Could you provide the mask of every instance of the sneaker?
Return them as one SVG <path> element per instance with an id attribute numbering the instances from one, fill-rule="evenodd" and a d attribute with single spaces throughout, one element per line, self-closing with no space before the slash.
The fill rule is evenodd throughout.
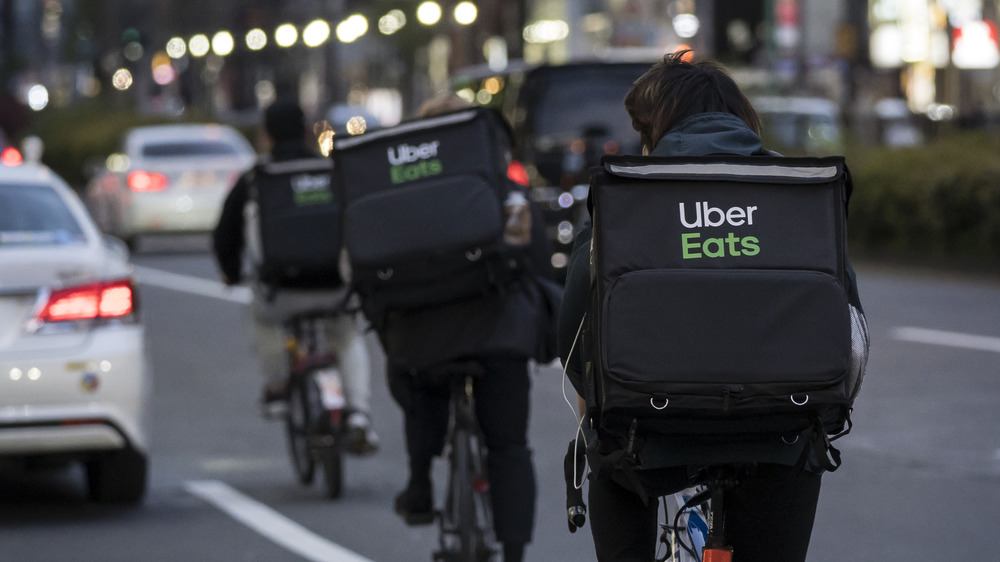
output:
<path id="1" fill-rule="evenodd" d="M 282 419 L 287 415 L 288 409 L 288 403 L 287 390 L 284 384 L 270 384 L 265 386 L 263 396 L 261 400 L 261 413 L 264 418 L 270 420 Z"/>
<path id="2" fill-rule="evenodd" d="M 371 455 L 377 451 L 379 444 L 379 439 L 371 425 L 369 418 L 366 414 L 360 412 L 356 412 L 351 414 L 348 418 L 346 426 L 346 447 L 348 452 L 359 455 Z"/>
<path id="3" fill-rule="evenodd" d="M 395 512 L 401 516 L 407 524 L 412 526 L 421 525 L 427 525 L 433 523 L 435 515 L 432 503 L 432 491 L 430 487 L 426 488 L 413 486 L 412 483 L 395 497 Z"/>

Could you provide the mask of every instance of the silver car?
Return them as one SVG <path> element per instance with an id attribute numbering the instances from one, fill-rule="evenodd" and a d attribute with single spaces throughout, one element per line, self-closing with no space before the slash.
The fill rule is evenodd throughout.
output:
<path id="1" fill-rule="evenodd" d="M 136 293 L 127 249 L 121 241 L 101 234 L 76 194 L 51 170 L 38 164 L 0 165 L 0 469 L 11 465 L 25 467 L 83 461 L 91 498 L 99 502 L 132 503 L 140 501 L 146 489 L 148 457 L 144 419 L 149 385 L 144 332 L 137 308 Z"/>
<path id="2" fill-rule="evenodd" d="M 105 232 L 119 237 L 132 247 L 139 235 L 207 233 L 215 226 L 225 196 L 240 174 L 252 166 L 256 158 L 254 149 L 244 136 L 232 127 L 218 124 L 181 124 L 137 127 L 128 131 L 124 139 L 122 151 L 107 158 L 104 168 L 91 178 L 86 188 L 86 201 L 100 228 Z"/>

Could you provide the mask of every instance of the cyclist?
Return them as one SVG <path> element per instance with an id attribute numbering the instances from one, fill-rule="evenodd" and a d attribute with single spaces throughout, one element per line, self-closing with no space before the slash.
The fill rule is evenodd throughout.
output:
<path id="1" fill-rule="evenodd" d="M 634 83 L 624 100 L 634 128 L 639 132 L 644 154 L 663 156 L 697 156 L 715 154 L 755 155 L 764 153 L 760 137 L 761 123 L 756 111 L 721 65 L 710 61 L 691 62 L 688 50 L 664 57 Z M 727 495 L 724 509 L 727 539 L 740 561 L 805 560 L 819 495 L 821 474 L 816 470 L 796 470 L 795 465 L 802 451 L 801 447 L 780 445 L 760 452 L 767 461 L 752 467 L 753 474 Z M 643 488 L 651 498 L 674 493 L 692 484 L 687 468 L 647 467 L 634 472 L 636 483 L 617 470 L 608 477 L 592 473 L 589 487 L 590 519 L 598 560 L 652 561 L 655 555 L 657 531 L 657 501 L 646 502 L 636 489 Z M 589 268 L 591 228 L 579 232 L 571 258 L 559 320 L 559 353 L 571 373 L 582 373 L 578 345 L 570 357 L 568 353 L 589 304 L 590 275 Z M 855 287 L 851 288 L 853 302 L 859 304 Z M 681 295 L 664 295 L 664 298 L 685 298 Z M 675 448 L 670 454 L 684 454 Z"/>
<path id="2" fill-rule="evenodd" d="M 404 428 L 408 457 L 409 478 L 406 487 L 395 499 L 395 510 L 410 525 L 429 524 L 434 520 L 431 472 L 432 459 L 442 453 L 448 423 L 450 388 L 448 381 L 433 381 L 422 375 L 425 367 L 434 363 L 436 348 L 512 349 L 526 346 L 509 340 L 524 339 L 522 334 L 531 333 L 539 313 L 517 297 L 521 281 L 516 281 L 502 293 L 430 309 L 387 315 L 385 326 L 380 334 L 387 354 L 387 375 L 391 394 L 404 411 Z M 529 352 L 506 351 L 485 353 L 475 358 L 484 365 L 487 374 L 475 383 L 474 394 L 478 420 L 484 436 L 496 536 L 503 546 L 505 562 L 522 561 L 525 546 L 532 538 L 535 514 L 536 481 L 527 436 L 530 391 Z M 522 281 L 534 275 L 553 278 L 541 216 L 532 208 L 530 243 L 523 246 L 522 265 L 527 272 Z M 422 118 L 468 107 L 467 103 L 452 94 L 429 99 L 418 111 Z M 522 234 L 526 224 L 508 220 L 508 234 Z M 538 342 L 528 341 L 528 347 L 535 347 Z"/>
<path id="3" fill-rule="evenodd" d="M 345 289 L 275 289 L 255 279 L 251 307 L 254 348 L 258 356 L 265 379 L 262 403 L 266 417 L 276 417 L 286 409 L 287 363 L 283 322 L 295 314 L 331 308 L 342 300 Z M 377 449 L 379 441 L 370 421 L 370 362 L 362 331 L 353 315 L 344 314 L 329 319 L 325 334 L 328 346 L 337 353 L 342 374 L 345 396 L 352 413 L 346 421 L 348 432 L 347 449 L 357 453 L 371 453 Z M 213 250 L 224 281 L 229 286 L 242 281 L 245 262 L 244 249 L 248 250 L 250 265 L 257 267 L 260 263 L 258 232 L 253 205 L 249 205 L 255 177 L 252 169 L 241 176 L 227 196 L 218 222 L 213 233 Z M 264 131 L 270 144 L 269 156 L 274 161 L 321 157 L 308 148 L 303 111 L 295 101 L 278 100 L 264 111 Z"/>

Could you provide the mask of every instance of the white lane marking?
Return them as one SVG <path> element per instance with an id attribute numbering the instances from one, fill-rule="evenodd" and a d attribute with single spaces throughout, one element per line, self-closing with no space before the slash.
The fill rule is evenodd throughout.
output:
<path id="1" fill-rule="evenodd" d="M 323 538 L 268 507 L 244 495 L 222 482 L 214 480 L 184 482 L 184 487 L 190 493 L 211 504 L 263 536 L 285 548 L 315 562 L 371 562 L 370 560 Z"/>
<path id="2" fill-rule="evenodd" d="M 134 266 L 138 282 L 145 284 L 158 286 L 164 288 L 220 299 L 243 304 L 249 304 L 252 299 L 252 291 L 245 286 L 229 287 L 220 282 L 188 275 L 184 275 L 147 267 Z"/>
<path id="3" fill-rule="evenodd" d="M 891 335 L 893 339 L 921 343 L 995 352 L 1000 353 L 1000 338 L 961 333 L 912 327 L 899 327 L 892 330 Z"/>

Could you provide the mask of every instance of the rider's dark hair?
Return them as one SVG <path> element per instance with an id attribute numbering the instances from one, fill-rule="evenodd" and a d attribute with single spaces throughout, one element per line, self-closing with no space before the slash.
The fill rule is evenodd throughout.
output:
<path id="1" fill-rule="evenodd" d="M 733 114 L 740 118 L 756 133 L 760 135 L 761 123 L 759 116 L 738 86 L 722 65 L 713 61 L 692 61 L 690 51 L 682 50 L 665 56 L 634 82 L 624 101 L 627 110 L 632 120 L 632 127 L 639 132 L 643 146 L 651 150 L 667 132 L 685 118 L 695 114 L 707 112 L 723 112 Z"/>

